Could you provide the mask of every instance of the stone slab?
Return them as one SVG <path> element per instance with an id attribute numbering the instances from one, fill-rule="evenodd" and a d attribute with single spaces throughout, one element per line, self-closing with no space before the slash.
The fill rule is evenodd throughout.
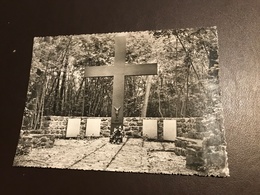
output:
<path id="1" fill-rule="evenodd" d="M 144 136 L 150 139 L 157 139 L 157 120 L 144 119 L 143 122 L 143 136 Z"/>
<path id="2" fill-rule="evenodd" d="M 80 127 L 81 119 L 68 119 L 68 121 L 66 135 L 67 138 L 77 137 L 79 135 L 80 131 Z"/>
<path id="3" fill-rule="evenodd" d="M 101 119 L 87 119 L 86 132 L 86 136 L 100 136 L 101 124 Z"/>
<path id="4" fill-rule="evenodd" d="M 176 120 L 163 120 L 163 139 L 169 141 L 175 141 L 177 136 L 177 129 Z"/>

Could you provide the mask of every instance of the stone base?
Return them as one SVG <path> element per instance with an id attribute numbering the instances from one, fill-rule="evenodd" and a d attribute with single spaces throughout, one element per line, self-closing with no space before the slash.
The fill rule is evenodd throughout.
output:
<path id="1" fill-rule="evenodd" d="M 38 147 L 45 148 L 52 148 L 54 145 L 55 139 L 55 135 L 45 134 L 32 134 L 28 135 L 22 135 L 19 140 L 17 148 L 16 155 L 21 155 L 28 154 L 32 148 L 40 148 Z"/>
<path id="2" fill-rule="evenodd" d="M 191 139 L 187 138 L 178 137 L 175 142 L 175 149 L 174 151 L 176 155 L 186 156 L 186 167 L 193 170 L 199 171 L 203 171 L 205 165 L 202 147 L 202 140 Z"/>

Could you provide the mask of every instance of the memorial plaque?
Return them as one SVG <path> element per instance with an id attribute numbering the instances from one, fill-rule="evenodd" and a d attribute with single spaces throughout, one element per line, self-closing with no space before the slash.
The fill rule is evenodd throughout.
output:
<path id="1" fill-rule="evenodd" d="M 77 137 L 79 135 L 80 131 L 80 127 L 81 119 L 68 119 L 67 129 L 66 136 L 67 138 L 72 137 Z"/>
<path id="2" fill-rule="evenodd" d="M 143 120 L 143 136 L 144 136 L 150 139 L 157 139 L 157 120 Z"/>
<path id="3" fill-rule="evenodd" d="M 163 139 L 169 141 L 174 141 L 176 138 L 177 132 L 176 134 L 177 130 L 176 125 L 176 120 L 163 120 Z"/>
<path id="4" fill-rule="evenodd" d="M 100 129 L 101 119 L 87 119 L 86 132 L 86 136 L 100 136 Z"/>

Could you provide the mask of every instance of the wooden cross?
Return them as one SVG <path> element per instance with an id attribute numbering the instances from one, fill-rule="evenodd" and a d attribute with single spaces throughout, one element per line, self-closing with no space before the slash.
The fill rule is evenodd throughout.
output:
<path id="1" fill-rule="evenodd" d="M 126 48 L 126 40 L 125 36 L 115 36 L 115 55 L 114 66 L 98 66 L 86 67 L 85 72 L 85 77 L 99 77 L 112 76 L 114 77 L 113 84 L 112 108 L 111 121 L 111 129 L 110 133 L 114 132 L 114 128 L 119 126 L 123 127 L 123 114 L 124 96 L 124 92 L 125 76 L 149 75 L 157 75 L 157 63 L 149 64 L 125 64 Z"/>

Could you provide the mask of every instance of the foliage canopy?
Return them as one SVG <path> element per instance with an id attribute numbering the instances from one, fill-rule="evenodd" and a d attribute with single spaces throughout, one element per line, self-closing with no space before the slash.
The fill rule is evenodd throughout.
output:
<path id="1" fill-rule="evenodd" d="M 159 74 L 155 76 L 130 76 L 126 77 L 124 108 L 124 116 L 140 116 L 145 106 L 146 108 L 146 116 L 151 117 L 189 117 L 204 116 L 208 106 L 212 104 L 212 97 L 207 86 L 208 81 L 211 80 L 218 82 L 218 51 L 217 32 L 215 27 L 206 28 L 171 30 L 163 30 L 136 32 L 131 32 L 127 33 L 127 44 L 126 63 L 135 64 L 157 62 L 159 69 Z M 24 116 L 24 124 L 33 128 L 40 128 L 40 120 L 43 115 L 82 116 L 111 116 L 112 91 L 113 77 L 84 78 L 84 74 L 85 66 L 109 66 L 113 65 L 115 49 L 114 46 L 114 38 L 117 33 L 110 33 L 108 34 L 99 34 L 51 37 L 38 37 L 34 39 L 32 64 L 25 111 Z M 145 97 L 149 97 L 148 105 L 145 102 Z M 150 85 L 150 90 L 145 89 Z M 144 96 L 147 92 L 149 96 Z"/>

